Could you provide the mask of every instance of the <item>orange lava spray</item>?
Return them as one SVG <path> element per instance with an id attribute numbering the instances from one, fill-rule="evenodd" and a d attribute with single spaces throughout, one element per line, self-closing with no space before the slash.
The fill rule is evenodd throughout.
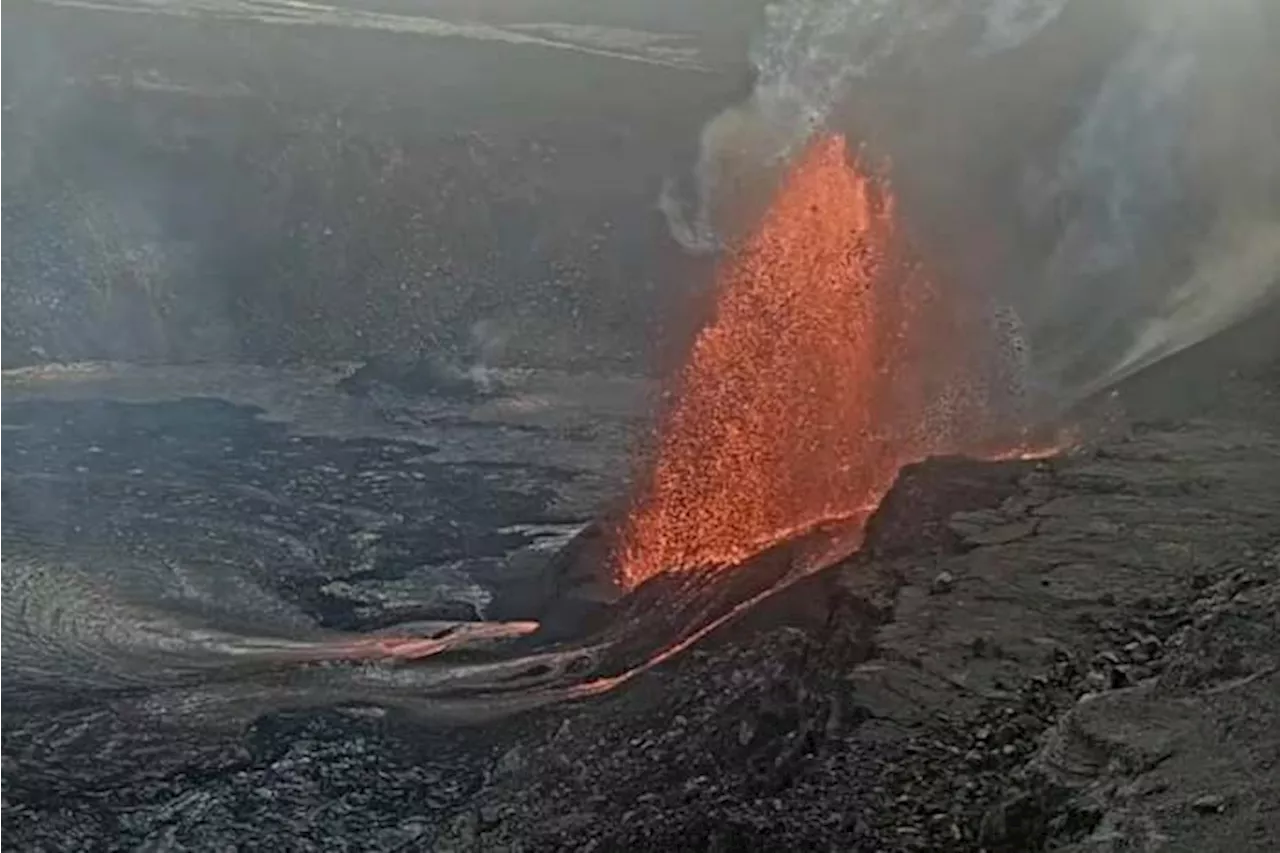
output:
<path id="1" fill-rule="evenodd" d="M 834 518 L 860 517 L 878 504 L 902 464 L 949 447 L 977 421 L 982 396 L 958 381 L 957 365 L 964 360 L 959 322 L 921 271 L 904 256 L 895 226 L 893 198 L 883 183 L 862 173 L 848 158 L 844 138 L 830 134 L 816 139 L 793 166 L 759 225 L 718 271 L 714 315 L 696 338 L 660 424 L 652 466 L 621 531 L 616 563 L 620 582 L 628 589 L 665 570 L 735 564 L 782 538 Z"/>

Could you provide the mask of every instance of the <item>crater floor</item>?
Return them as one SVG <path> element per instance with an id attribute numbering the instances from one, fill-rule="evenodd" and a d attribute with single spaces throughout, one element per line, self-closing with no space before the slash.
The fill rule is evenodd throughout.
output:
<path id="1" fill-rule="evenodd" d="M 247 627 L 306 637 L 375 631 L 398 619 L 516 617 L 534 607 L 548 586 L 513 580 L 515 553 L 530 578 L 547 562 L 528 551 L 552 528 L 567 537 L 623 486 L 617 469 L 644 390 L 618 390 L 614 408 L 544 408 L 556 384 L 526 376 L 524 390 L 459 413 L 442 404 L 347 403 L 316 392 L 252 411 L 248 381 L 202 401 L 156 393 L 158 378 L 73 383 L 5 376 L 5 601 L 4 840 L 11 849 L 192 849 L 459 850 L 1070 849 L 1269 850 L 1280 835 L 1280 658 L 1280 432 L 1280 390 L 1274 360 L 1224 363 L 1222 354 L 1198 352 L 1121 390 L 1128 421 L 1076 455 L 1029 464 L 934 460 L 907 469 L 870 523 L 863 552 L 780 593 L 682 655 L 609 694 L 476 726 L 442 727 L 369 702 L 233 704 L 244 723 L 227 729 L 131 731 L 120 707 L 139 708 L 152 688 L 139 671 L 103 663 L 103 648 L 74 642 L 86 628 L 52 605 L 43 631 L 22 637 L 9 581 L 14 557 L 59 569 L 44 589 L 54 604 L 83 585 L 100 596 L 104 578 L 131 603 L 144 591 L 184 619 L 209 615 L 200 602 L 242 600 Z M 556 451 L 501 459 L 529 440 Z M 79 667 L 76 680 L 50 662 L 65 652 Z M 229 589 L 203 587 L 197 577 L 233 578 Z M 184 681 L 184 703 L 207 695 Z"/>

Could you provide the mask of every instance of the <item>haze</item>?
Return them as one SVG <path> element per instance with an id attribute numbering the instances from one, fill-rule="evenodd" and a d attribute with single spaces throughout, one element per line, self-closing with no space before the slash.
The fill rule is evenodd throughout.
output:
<path id="1" fill-rule="evenodd" d="M 87 359 L 166 361 L 328 361 L 427 351 L 475 362 L 660 369 L 698 319 L 693 297 L 709 280 L 708 258 L 760 209 L 774 174 L 818 126 L 846 133 L 886 170 L 903 202 L 903 220 L 939 280 L 975 300 L 1014 308 L 1026 329 L 1038 383 L 1058 401 L 1083 397 L 1246 316 L 1276 296 L 1280 73 L 1272 54 L 1278 10 L 1264 0 L 1219 3 L 1079 0 L 987 0 L 977 4 L 795 0 L 772 3 L 460 2 L 326 4 L 140 3 L 123 0 L 26 0 L 6 6 L 4 98 L 4 364 Z"/>

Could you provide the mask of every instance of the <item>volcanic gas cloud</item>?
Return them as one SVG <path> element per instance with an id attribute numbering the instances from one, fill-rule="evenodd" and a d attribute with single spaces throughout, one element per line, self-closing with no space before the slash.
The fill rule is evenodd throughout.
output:
<path id="1" fill-rule="evenodd" d="M 886 185 L 850 162 L 842 136 L 817 137 L 792 168 L 757 228 L 730 256 L 718 273 L 713 317 L 696 338 L 660 423 L 653 461 L 622 530 L 617 562 L 621 584 L 630 588 L 663 571 L 734 564 L 781 539 L 833 518 L 860 523 L 882 498 L 901 465 L 933 453 L 950 451 L 984 430 L 992 408 L 979 371 L 978 323 L 968 322 L 906 255 L 894 218 L 894 203 Z"/>

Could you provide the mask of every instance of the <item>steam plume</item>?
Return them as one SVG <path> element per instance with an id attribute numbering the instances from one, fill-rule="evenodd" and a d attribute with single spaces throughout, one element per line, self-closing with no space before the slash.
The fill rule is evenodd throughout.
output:
<path id="1" fill-rule="evenodd" d="M 780 0 L 771 4 L 752 54 L 757 80 L 751 95 L 712 118 L 704 128 L 687 199 L 670 183 L 660 201 L 676 240 L 693 252 L 714 252 L 740 238 L 781 169 L 819 127 L 846 132 L 892 162 L 892 181 L 903 190 L 904 215 L 939 255 L 999 246 L 981 267 L 981 285 L 942 276 L 940 287 L 968 288 L 966 298 L 1015 312 L 1027 335 L 1037 382 L 1063 404 L 1103 388 L 1238 321 L 1280 292 L 1280 68 L 1269 47 L 1280 33 L 1280 10 L 1266 0 L 1229 0 L 1223 3 L 1072 0 L 993 0 L 963 5 L 913 0 Z"/>

